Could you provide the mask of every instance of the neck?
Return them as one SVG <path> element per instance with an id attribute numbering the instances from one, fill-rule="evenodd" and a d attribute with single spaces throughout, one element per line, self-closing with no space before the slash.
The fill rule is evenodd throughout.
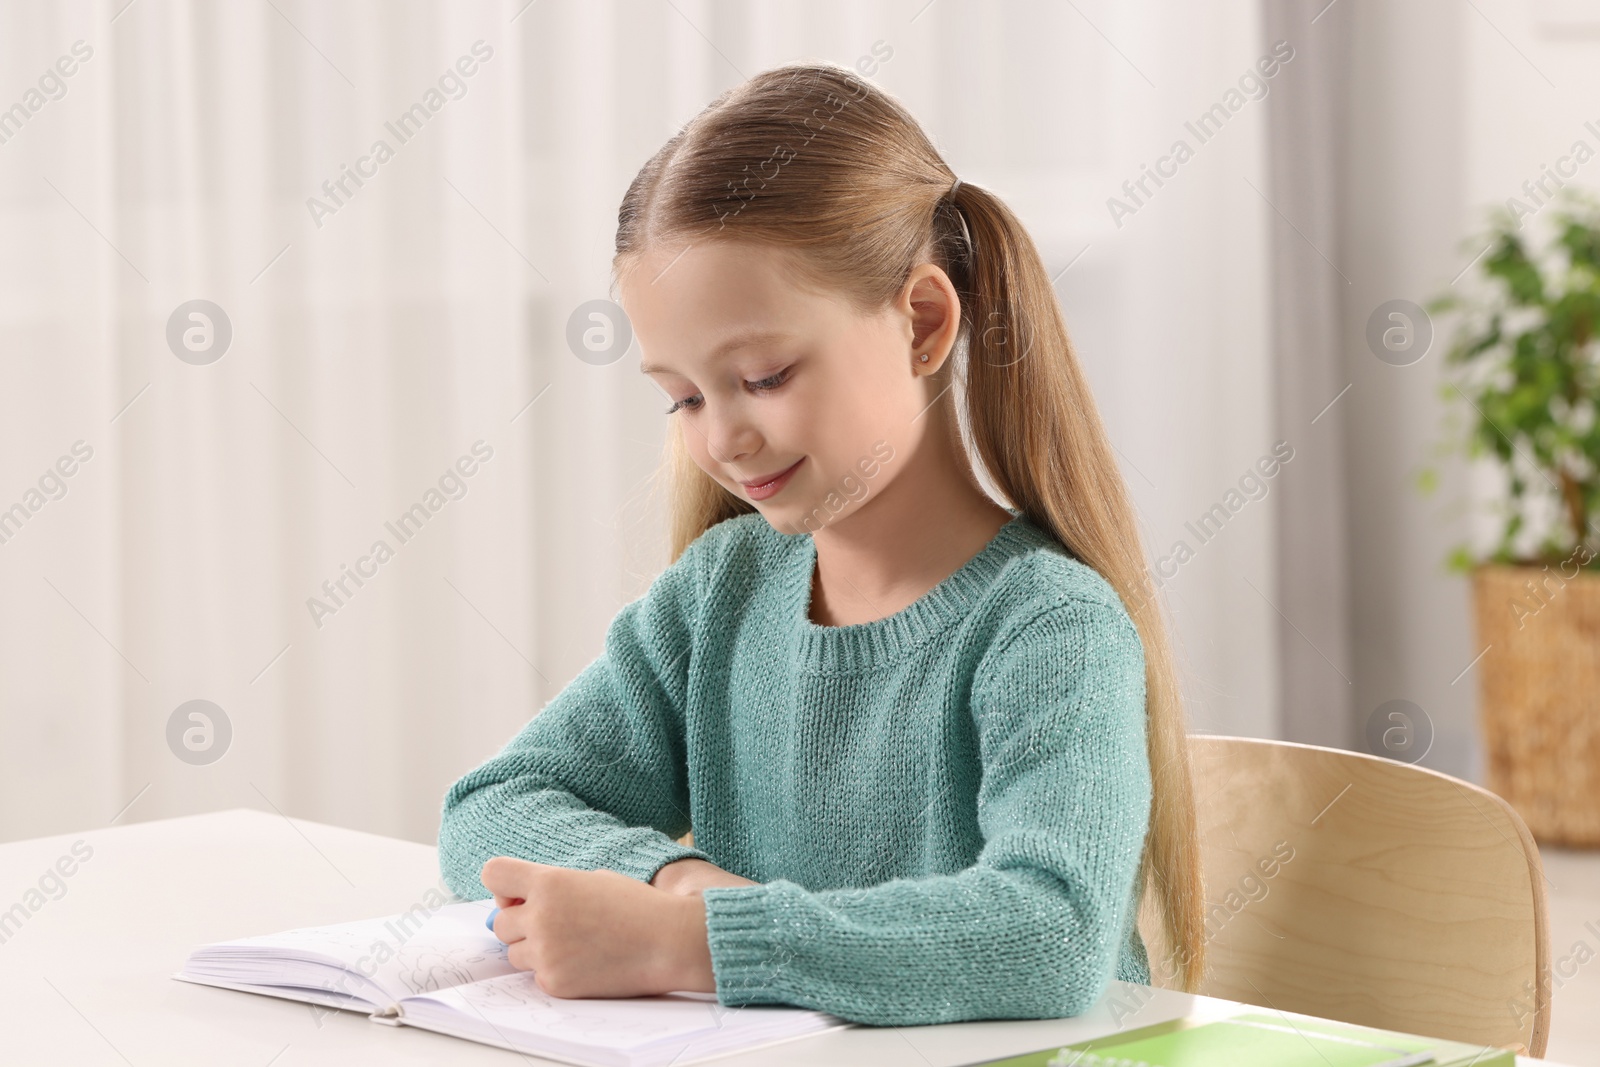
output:
<path id="1" fill-rule="evenodd" d="M 963 451 L 954 454 L 949 435 L 931 432 L 889 485 L 843 518 L 813 533 L 817 562 L 812 588 L 812 621 L 820 625 L 850 625 L 884 618 L 910 605 L 975 556 L 1013 516 L 982 491 Z"/>

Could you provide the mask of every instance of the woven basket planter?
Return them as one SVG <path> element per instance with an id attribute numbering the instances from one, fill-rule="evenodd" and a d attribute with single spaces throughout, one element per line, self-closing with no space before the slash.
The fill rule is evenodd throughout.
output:
<path id="1" fill-rule="evenodd" d="M 1490 647 L 1479 663 L 1480 720 L 1486 747 L 1488 788 L 1511 803 L 1540 843 L 1600 847 L 1600 576 L 1584 570 L 1566 579 L 1559 567 L 1477 566 L 1472 575 L 1479 649 Z"/>

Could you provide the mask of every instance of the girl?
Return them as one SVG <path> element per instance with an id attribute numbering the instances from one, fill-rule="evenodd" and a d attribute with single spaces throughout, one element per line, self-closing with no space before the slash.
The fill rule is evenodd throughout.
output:
<path id="1" fill-rule="evenodd" d="M 453 784 L 444 801 L 438 851 L 446 883 L 462 898 L 496 897 L 495 932 L 546 992 L 563 997 L 641 996 L 676 990 L 713 991 L 724 1005 L 790 1003 L 877 1025 L 1076 1015 L 1093 1005 L 1112 978 L 1150 983 L 1150 965 L 1135 919 L 1149 884 L 1177 986 L 1193 991 L 1202 972 L 1203 930 L 1186 734 L 1167 641 L 1124 484 L 1072 348 L 1044 265 L 1021 224 L 994 194 L 957 180 L 913 118 L 886 94 L 844 68 L 802 64 L 764 72 L 719 97 L 646 163 L 621 202 L 614 273 L 651 377 L 669 398 L 674 563 L 607 628 L 604 651 L 494 757 Z M 962 428 L 1009 507 L 994 502 L 975 476 Z"/>

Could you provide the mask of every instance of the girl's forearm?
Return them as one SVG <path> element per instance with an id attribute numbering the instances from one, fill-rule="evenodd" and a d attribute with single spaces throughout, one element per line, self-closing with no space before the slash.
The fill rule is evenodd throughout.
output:
<path id="1" fill-rule="evenodd" d="M 705 860 L 687 858 L 665 864 L 651 880 L 651 884 L 683 899 L 673 902 L 672 914 L 675 920 L 664 940 L 670 975 L 669 983 L 672 989 L 712 993 L 717 991 L 709 944 L 705 903 L 700 891 L 715 886 L 745 886 L 758 884 L 727 871 Z"/>
<path id="2" fill-rule="evenodd" d="M 709 945 L 704 900 L 697 892 L 672 901 L 674 921 L 665 940 L 671 976 L 667 983 L 670 991 L 677 990 L 716 993 L 716 986 Z"/>

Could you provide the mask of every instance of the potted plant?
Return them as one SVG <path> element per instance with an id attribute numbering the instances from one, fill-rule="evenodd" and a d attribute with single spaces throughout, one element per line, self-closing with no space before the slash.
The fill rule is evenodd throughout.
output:
<path id="1" fill-rule="evenodd" d="M 1529 249 L 1521 213 L 1497 212 L 1486 237 L 1476 285 L 1428 303 L 1429 313 L 1453 312 L 1456 320 L 1443 387 L 1455 431 L 1446 447 L 1479 459 L 1489 456 L 1504 479 L 1498 542 L 1484 552 L 1457 545 L 1447 564 L 1471 577 L 1478 650 L 1483 654 L 1476 664 L 1489 788 L 1515 806 L 1537 839 L 1551 844 L 1600 845 L 1600 537 L 1600 337 L 1600 208 L 1571 194 L 1548 207 L 1550 238 L 1537 253 Z M 1438 474 L 1425 469 L 1420 488 L 1431 492 Z"/>

